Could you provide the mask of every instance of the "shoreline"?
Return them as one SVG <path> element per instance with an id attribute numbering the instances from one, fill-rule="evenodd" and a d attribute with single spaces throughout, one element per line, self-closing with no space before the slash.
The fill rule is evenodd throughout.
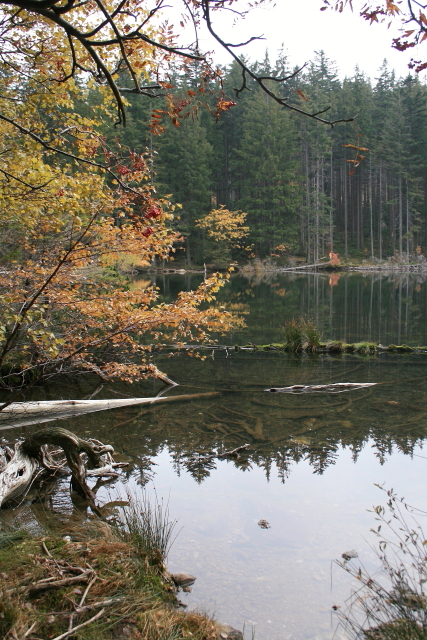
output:
<path id="1" fill-rule="evenodd" d="M 24 530 L 14 531 L 0 531 L 0 559 L 2 568 L 0 594 L 0 636 L 6 640 L 21 638 L 38 640 L 42 637 L 63 640 L 76 634 L 83 640 L 91 640 L 94 636 L 108 640 L 139 640 L 147 635 L 153 640 L 161 640 L 171 632 L 179 631 L 180 637 L 201 640 L 243 640 L 242 632 L 226 624 L 221 623 L 202 613 L 184 610 L 185 604 L 178 599 L 178 592 L 191 590 L 189 586 L 196 578 L 187 574 L 170 574 L 166 567 L 164 555 L 159 548 L 146 544 L 132 532 L 124 536 L 102 520 L 90 519 L 77 525 L 58 521 L 56 530 L 33 536 Z"/>
<path id="2" fill-rule="evenodd" d="M 382 271 L 401 273 L 425 273 L 427 276 L 427 263 L 417 264 L 400 264 L 390 265 L 386 264 L 372 265 L 332 265 L 325 263 L 326 264 L 308 265 L 303 265 L 291 267 L 283 267 L 279 266 L 271 267 L 262 265 L 258 268 L 251 265 L 237 266 L 234 275 L 247 275 L 267 273 L 306 273 L 314 275 L 324 272 L 328 273 L 355 272 L 384 272 Z M 182 275 L 193 274 L 205 275 L 213 273 L 217 271 L 221 271 L 225 267 L 218 267 L 205 269 L 201 268 L 175 269 L 152 268 L 137 270 L 131 275 L 136 276 L 144 274 Z"/>

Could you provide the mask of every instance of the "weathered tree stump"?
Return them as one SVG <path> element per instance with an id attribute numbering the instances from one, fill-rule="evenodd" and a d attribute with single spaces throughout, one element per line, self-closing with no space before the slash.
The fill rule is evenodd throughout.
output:
<path id="1" fill-rule="evenodd" d="M 22 494 L 30 485 L 33 478 L 40 468 L 53 472 L 58 470 L 62 465 L 57 463 L 49 453 L 47 445 L 59 446 L 63 449 L 71 475 L 72 488 L 90 503 L 91 507 L 96 509 L 95 496 L 86 481 L 86 475 L 116 475 L 113 469 L 124 465 L 115 463 L 111 455 L 114 450 L 112 446 L 103 444 L 96 441 L 83 440 L 68 430 L 57 427 L 51 427 L 33 433 L 23 441 L 15 445 L 14 453 L 9 449 L 0 449 L 0 506 Z M 83 455 L 87 455 L 87 465 Z"/>

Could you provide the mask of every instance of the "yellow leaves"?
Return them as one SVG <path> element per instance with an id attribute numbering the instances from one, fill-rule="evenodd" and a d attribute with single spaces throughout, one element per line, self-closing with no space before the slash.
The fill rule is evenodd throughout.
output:
<path id="1" fill-rule="evenodd" d="M 240 242 L 249 234 L 249 227 L 244 226 L 247 214 L 241 211 L 229 211 L 224 205 L 220 205 L 219 209 L 213 210 L 203 218 L 196 220 L 196 226 L 207 230 L 208 237 L 217 242 L 224 242 L 234 247 L 240 246 Z"/>
<path id="2" fill-rule="evenodd" d="M 351 159 L 346 159 L 346 162 L 352 164 L 353 168 L 349 171 L 349 175 L 353 175 L 355 170 L 365 158 L 366 156 L 359 153 L 360 151 L 367 152 L 370 150 L 368 148 L 353 144 L 343 144 L 342 146 L 346 148 L 355 149 L 354 157 Z M 363 135 L 357 133 L 357 128 L 355 131 L 356 137 L 358 142 Z"/>
<path id="3" fill-rule="evenodd" d="M 103 136 L 106 115 L 109 119 L 116 105 L 108 87 L 99 87 L 95 103 L 90 105 L 90 118 L 74 112 L 75 100 L 84 103 L 95 84 L 93 77 L 81 86 L 71 78 L 65 81 L 72 68 L 68 38 L 47 19 L 21 12 L 20 21 L 3 24 L 6 33 L 13 38 L 15 68 L 25 76 L 25 83 L 17 76 L 11 79 L 5 58 L 0 59 L 0 90 L 4 106 L 2 113 L 18 126 L 0 119 L 0 231 L 16 261 L 7 264 L 7 274 L 0 274 L 0 342 L 0 362 L 24 369 L 30 367 L 50 372 L 67 368 L 103 371 L 103 375 L 131 381 L 158 372 L 148 360 L 147 341 L 205 340 L 209 330 L 227 330 L 235 320 L 224 310 L 199 307 L 215 301 L 215 295 L 230 275 L 214 274 L 195 291 L 182 293 L 172 304 L 158 304 L 158 292 L 154 287 L 132 288 L 123 276 L 135 266 L 148 266 L 154 258 L 168 259 L 177 234 L 166 226 L 180 206 L 172 204 L 169 199 L 155 200 L 148 162 L 144 155 L 121 148 L 118 152 L 110 150 Z M 248 232 L 245 222 L 246 214 L 220 207 L 199 222 L 213 240 L 239 247 Z M 126 53 L 144 78 L 156 75 L 159 64 L 148 42 L 126 43 Z M 70 18 L 78 27 L 92 30 L 98 7 L 91 2 L 80 4 Z M 99 75 L 86 50 L 75 41 L 75 54 L 79 64 Z M 103 47 L 99 53 L 108 70 L 115 70 L 118 62 L 113 48 Z M 167 115 L 178 123 L 180 105 L 171 104 Z M 144 13 L 138 0 L 128 0 L 127 9 Z M 126 31 L 130 13 L 117 16 L 118 24 Z M 234 105 L 224 100 L 217 108 L 224 111 Z M 106 25 L 100 36 L 112 36 L 110 26 Z M 163 110 L 154 110 L 153 120 L 161 120 Z M 108 176 L 99 163 L 112 172 Z M 5 15 L 14 15 L 11 7 Z M 165 32 L 166 41 L 172 36 Z"/>
<path id="4" fill-rule="evenodd" d="M 345 147 L 350 148 L 357 150 L 364 151 L 369 151 L 369 149 L 364 147 L 360 147 L 352 144 L 344 144 L 341 146 Z"/>

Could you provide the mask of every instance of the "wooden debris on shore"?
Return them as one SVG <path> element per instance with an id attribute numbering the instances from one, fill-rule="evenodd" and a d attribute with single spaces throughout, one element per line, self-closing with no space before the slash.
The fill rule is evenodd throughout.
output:
<path id="1" fill-rule="evenodd" d="M 192 637 L 216 640 L 225 627 L 206 616 L 192 611 L 186 612 L 178 609 L 177 587 L 173 577 L 179 581 L 179 575 L 171 576 L 165 566 L 165 557 L 157 548 L 138 544 L 139 538 L 123 535 L 119 529 L 95 518 L 88 520 L 63 522 L 58 531 L 45 532 L 36 538 L 29 535 L 3 556 L 0 590 L 0 637 L 6 640 L 39 640 L 43 639 L 62 640 L 71 637 L 111 640 L 130 638 L 188 638 Z M 243 640 L 242 633 L 230 632 L 221 637 L 232 639 Z M 189 590 L 184 577 L 181 573 L 183 591 Z"/>
<path id="2" fill-rule="evenodd" d="M 73 489 L 86 499 L 94 512 L 98 511 L 95 502 L 95 495 L 88 485 L 86 479 L 87 475 L 107 476 L 118 475 L 116 469 L 127 465 L 127 463 L 115 463 L 112 455 L 114 451 L 113 447 L 92 439 L 84 440 L 68 430 L 57 427 L 51 427 L 36 432 L 30 435 L 24 440 L 16 444 L 14 452 L 9 447 L 0 448 L 3 454 L 0 458 L 0 506 L 21 495 L 30 487 L 34 477 L 43 469 L 51 473 L 57 473 L 65 464 L 65 460 L 56 460 L 48 449 L 47 445 L 59 446 L 63 450 L 67 464 L 71 472 L 71 484 Z M 86 464 L 82 453 L 88 458 Z"/>
<path id="3" fill-rule="evenodd" d="M 379 383 L 348 383 L 337 383 L 318 385 L 296 385 L 280 388 L 273 388 L 265 389 L 265 391 L 272 392 L 276 392 L 294 394 L 317 393 L 321 392 L 325 393 L 340 393 L 348 391 L 352 391 L 369 387 L 374 386 Z"/>

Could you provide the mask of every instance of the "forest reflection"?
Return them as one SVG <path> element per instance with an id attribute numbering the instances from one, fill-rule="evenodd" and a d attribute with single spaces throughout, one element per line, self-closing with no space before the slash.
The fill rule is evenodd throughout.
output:
<path id="1" fill-rule="evenodd" d="M 315 474 L 322 474 L 337 458 L 340 448 L 350 448 L 354 462 L 365 445 L 371 444 L 380 463 L 396 448 L 411 456 L 415 446 L 422 445 L 427 433 L 427 415 L 424 392 L 415 400 L 415 391 L 404 401 L 392 399 L 396 397 L 387 384 L 381 389 L 376 388 L 331 396 L 321 395 L 314 397 L 287 397 L 253 394 L 243 402 L 236 402 L 235 393 L 227 393 L 214 404 L 189 407 L 154 409 L 142 412 L 136 420 L 128 423 L 123 448 L 129 452 L 136 446 L 138 451 L 136 463 L 143 477 L 155 473 L 150 461 L 166 446 L 174 461 L 174 467 L 178 475 L 187 471 L 197 482 L 201 482 L 216 469 L 216 461 L 212 454 L 232 450 L 245 444 L 251 445 L 248 449 L 239 453 L 237 459 L 229 459 L 231 464 L 245 472 L 254 465 L 263 468 L 268 480 L 273 466 L 277 470 L 283 483 L 288 476 L 294 463 L 307 459 Z M 147 420 L 151 422 L 149 429 L 141 431 L 138 425 Z"/>
<path id="2" fill-rule="evenodd" d="M 205 360 L 190 358 L 182 353 L 162 353 L 154 355 L 156 364 L 181 385 L 166 395 L 194 394 L 217 391 L 218 397 L 141 408 L 129 407 L 57 422 L 84 437 L 90 436 L 111 444 L 132 465 L 127 474 L 136 474 L 143 485 L 156 474 L 155 458 L 165 449 L 169 450 L 177 474 L 189 473 L 198 484 L 214 473 L 218 462 L 214 455 L 248 444 L 248 449 L 227 460 L 244 473 L 255 466 L 262 468 L 268 480 L 273 470 L 284 483 L 294 464 L 307 459 L 315 474 L 322 474 L 334 464 L 341 448 L 350 448 L 354 462 L 364 447 L 372 446 L 380 464 L 396 449 L 411 455 L 415 446 L 422 445 L 427 435 L 427 379 L 424 373 L 427 355 L 302 355 L 273 352 L 230 352 L 208 352 Z M 316 321 L 326 339 L 371 340 L 418 345 L 427 343 L 427 328 L 424 321 L 427 303 L 426 279 L 419 274 L 359 274 L 305 275 L 266 273 L 246 278 L 237 276 L 220 292 L 220 302 L 244 315 L 246 326 L 233 333 L 218 338 L 226 344 L 252 342 L 265 343 L 282 339 L 282 325 L 290 318 L 303 315 Z M 324 384 L 333 382 L 376 382 L 374 387 L 338 394 L 323 393 L 300 396 L 265 393 L 266 388 L 296 384 Z M 35 391 L 38 399 L 90 397 L 99 382 L 87 378 Z M 144 382 L 139 385 L 104 386 L 95 398 L 156 395 L 160 384 Z M 155 277 L 162 299 L 174 296 L 178 289 L 194 287 L 201 275 Z M 2 434 L 12 443 L 24 430 L 15 429 Z"/>
<path id="3" fill-rule="evenodd" d="M 380 464 L 396 449 L 411 456 L 414 448 L 422 445 L 427 435 L 426 380 L 422 369 L 427 363 L 426 356 L 349 356 L 334 358 L 327 356 L 300 357 L 281 353 L 216 353 L 215 358 L 202 362 L 182 356 L 168 361 L 175 369 L 187 367 L 187 381 L 171 394 L 195 393 L 195 401 L 153 406 L 141 409 L 134 407 L 74 418 L 72 428 L 83 437 L 87 434 L 113 445 L 122 460 L 130 461 L 131 465 L 125 475 L 137 475 L 140 483 L 144 484 L 156 476 L 156 457 L 167 448 L 177 474 L 189 473 L 198 484 L 215 472 L 218 463 L 215 455 L 249 444 L 248 448 L 229 458 L 229 463 L 244 472 L 255 466 L 262 468 L 268 481 L 273 467 L 283 483 L 291 472 L 293 464 L 307 459 L 315 474 L 322 474 L 334 463 L 342 448 L 349 448 L 355 463 L 363 447 L 372 446 Z M 273 381 L 314 384 L 327 381 L 378 382 L 375 387 L 337 394 L 320 393 L 307 395 L 271 394 L 263 391 Z M 216 398 L 197 398 L 197 393 L 208 389 L 219 392 Z M 209 387 L 201 381 L 201 371 L 210 379 Z M 107 388 L 101 395 L 110 395 Z"/>
<path id="4" fill-rule="evenodd" d="M 216 355 L 203 363 L 184 362 L 181 356 L 164 362 L 172 376 L 177 376 L 183 384 L 203 386 L 204 390 L 218 389 L 224 394 L 218 401 L 177 408 L 152 409 L 139 419 L 152 423 L 144 455 L 153 456 L 166 445 L 172 455 L 177 474 L 187 472 L 200 482 L 214 471 L 216 463 L 211 452 L 229 451 L 248 442 L 250 448 L 229 462 L 244 471 L 254 465 L 264 468 L 267 479 L 275 465 L 283 482 L 289 474 L 293 463 L 307 459 L 317 474 L 321 474 L 335 461 L 341 447 L 350 447 L 355 462 L 363 446 L 372 445 L 380 464 L 396 448 L 410 455 L 414 447 L 422 443 L 427 434 L 426 385 L 421 369 L 427 364 L 426 356 L 297 356 L 269 353 L 246 354 L 230 352 Z M 265 272 L 235 276 L 220 294 L 220 302 L 245 317 L 246 327 L 219 339 L 227 344 L 265 343 L 283 340 L 282 326 L 288 320 L 298 315 L 313 319 L 325 339 L 418 345 L 427 345 L 427 327 L 424 320 L 427 308 L 427 288 L 425 274 L 385 272 L 314 274 Z M 377 387 L 332 396 L 325 394 L 297 397 L 276 395 L 272 398 L 262 390 L 274 384 L 312 384 L 347 381 L 380 383 Z M 167 300 L 183 287 L 194 288 L 201 276 L 187 274 L 185 278 L 174 276 L 156 278 L 162 297 Z"/>
<path id="5" fill-rule="evenodd" d="M 277 341 L 280 337 L 283 323 L 296 315 L 303 315 L 312 319 L 320 329 L 325 339 L 341 340 L 352 342 L 367 340 L 386 344 L 406 342 L 411 345 L 427 345 L 427 327 L 425 320 L 427 309 L 427 296 L 426 273 L 374 272 L 291 273 L 270 272 L 237 273 L 219 294 L 219 301 L 244 312 L 247 326 L 233 335 L 233 338 L 246 339 L 256 342 Z M 194 273 L 183 276 L 178 274 L 168 275 L 153 274 L 149 281 L 146 275 L 135 279 L 133 286 L 145 286 L 149 283 L 159 287 L 161 299 L 170 302 L 180 290 L 194 289 L 203 280 L 203 274 Z"/>

